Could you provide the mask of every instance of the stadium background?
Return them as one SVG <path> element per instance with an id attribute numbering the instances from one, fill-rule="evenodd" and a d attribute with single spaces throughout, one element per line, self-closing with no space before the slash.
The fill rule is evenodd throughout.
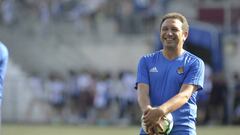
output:
<path id="1" fill-rule="evenodd" d="M 220 101 L 208 120 L 204 121 L 206 109 L 203 102 L 199 108 L 199 134 L 219 134 L 231 130 L 233 135 L 240 131 L 235 126 L 239 124 L 240 116 L 240 105 L 236 100 L 239 96 L 236 89 L 240 82 L 236 77 L 240 71 L 239 67 L 240 49 L 240 4 L 238 0 L 125 0 L 23 0 L 1 0 L 1 8 L 0 39 L 9 48 L 10 58 L 5 84 L 3 108 L 3 130 L 7 135 L 16 134 L 22 131 L 25 135 L 30 129 L 30 124 L 37 124 L 40 130 L 42 125 L 48 125 L 42 131 L 51 131 L 51 126 L 56 130 L 60 130 L 64 124 L 67 130 L 69 125 L 75 127 L 79 133 L 88 132 L 80 130 L 86 125 L 91 125 L 90 131 L 100 131 L 99 127 L 104 126 L 107 132 L 115 128 L 117 133 L 122 131 L 115 127 L 131 126 L 129 134 L 137 134 L 139 122 L 139 109 L 136 103 L 136 94 L 133 89 L 137 63 L 140 56 L 153 51 L 161 47 L 159 42 L 158 31 L 159 18 L 165 13 L 171 11 L 177 11 L 186 15 L 190 23 L 190 36 L 185 47 L 189 50 L 203 59 L 210 67 L 212 71 L 212 76 L 219 78 L 223 89 L 218 91 L 214 98 Z M 86 96 L 74 98 L 76 92 Z M 20 123 L 26 125 L 21 129 L 17 128 Z M 77 84 L 78 91 L 73 88 L 75 80 Z M 106 101 L 102 101 L 101 94 L 105 96 Z M 107 127 L 114 124 L 114 128 Z M 203 96 L 209 96 L 210 92 Z M 9 133 L 16 130 L 17 133 Z M 228 124 L 228 128 L 223 127 Z M 96 98 L 98 93 L 100 97 Z"/>

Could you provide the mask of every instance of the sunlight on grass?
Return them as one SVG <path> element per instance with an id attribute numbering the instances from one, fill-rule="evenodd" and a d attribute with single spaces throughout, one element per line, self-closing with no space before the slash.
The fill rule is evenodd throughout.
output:
<path id="1" fill-rule="evenodd" d="M 89 126 L 85 125 L 81 126 L 80 125 L 76 126 L 68 125 L 33 125 L 13 124 L 3 124 L 2 131 L 3 129 L 3 135 L 95 135 L 93 134 L 102 135 L 138 135 L 139 127 L 133 126 L 126 127 L 108 126 L 103 127 L 95 126 Z M 236 126 L 208 126 L 204 127 L 198 127 L 197 129 L 198 135 L 236 135 L 240 133 L 240 127 Z"/>

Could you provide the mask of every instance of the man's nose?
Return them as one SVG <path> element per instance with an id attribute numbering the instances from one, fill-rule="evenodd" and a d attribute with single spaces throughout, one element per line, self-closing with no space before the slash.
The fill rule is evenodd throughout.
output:
<path id="1" fill-rule="evenodd" d="M 168 30 L 167 33 L 167 35 L 172 36 L 173 34 L 174 33 L 170 30 Z"/>

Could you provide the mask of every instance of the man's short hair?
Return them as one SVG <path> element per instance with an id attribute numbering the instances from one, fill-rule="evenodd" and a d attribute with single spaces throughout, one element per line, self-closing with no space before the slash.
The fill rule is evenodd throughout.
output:
<path id="1" fill-rule="evenodd" d="M 185 16 L 179 13 L 175 12 L 170 12 L 172 13 L 168 13 L 165 15 L 163 17 L 160 24 L 160 30 L 163 23 L 166 19 L 176 19 L 180 20 L 183 24 L 182 27 L 183 31 L 187 31 L 188 33 L 189 29 L 189 25 Z"/>

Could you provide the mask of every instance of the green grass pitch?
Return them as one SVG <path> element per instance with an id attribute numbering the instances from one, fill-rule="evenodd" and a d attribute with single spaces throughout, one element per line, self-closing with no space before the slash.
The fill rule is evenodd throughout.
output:
<path id="1" fill-rule="evenodd" d="M 83 126 L 77 125 L 79 126 L 65 125 L 34 125 L 14 124 L 3 124 L 2 127 L 2 134 L 5 135 L 138 135 L 139 127 L 133 126 L 125 127 L 107 126 L 103 127 L 95 126 L 89 126 L 85 125 Z M 240 134 L 240 126 L 209 126 L 207 127 L 197 127 L 197 131 L 198 135 L 236 135 Z"/>

